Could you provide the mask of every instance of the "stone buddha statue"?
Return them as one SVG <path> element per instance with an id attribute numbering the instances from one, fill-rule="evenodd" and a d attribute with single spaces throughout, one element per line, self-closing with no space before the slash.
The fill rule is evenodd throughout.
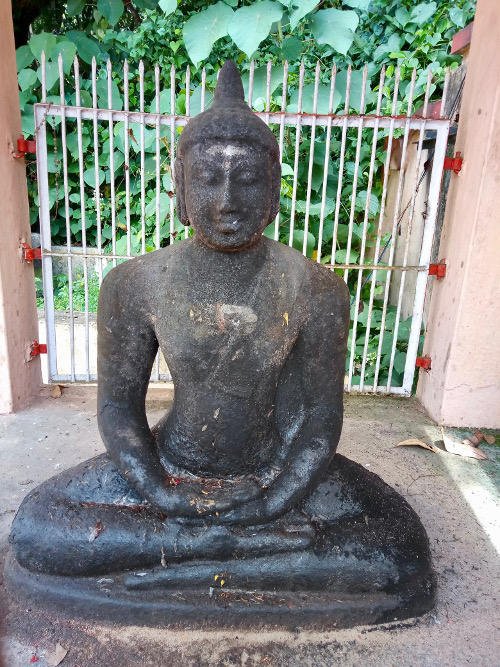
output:
<path id="1" fill-rule="evenodd" d="M 281 175 L 278 145 L 272 132 L 246 105 L 238 69 L 229 60 L 220 71 L 213 106 L 190 121 L 181 135 L 175 167 L 178 214 L 182 222 L 194 229 L 193 237 L 112 268 L 102 284 L 98 314 L 98 426 L 107 452 L 49 479 L 26 497 L 14 520 L 11 537 L 13 556 L 8 569 L 10 581 L 34 595 L 92 601 L 100 609 L 121 609 L 125 615 L 142 610 L 146 623 L 163 609 L 162 623 L 190 614 L 229 623 L 227 610 L 263 622 L 304 622 L 348 624 L 404 617 L 423 612 L 433 605 L 434 585 L 427 536 L 418 518 L 406 501 L 374 474 L 336 453 L 342 425 L 344 368 L 350 303 L 345 283 L 332 272 L 261 233 L 278 213 Z M 152 366 L 159 347 L 164 354 L 175 385 L 171 410 L 151 429 L 146 418 L 145 399 Z M 263 592 L 258 605 L 249 594 Z"/>

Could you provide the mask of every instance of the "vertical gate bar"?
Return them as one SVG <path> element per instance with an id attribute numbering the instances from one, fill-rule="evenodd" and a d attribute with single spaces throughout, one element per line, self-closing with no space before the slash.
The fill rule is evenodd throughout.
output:
<path id="1" fill-rule="evenodd" d="M 450 72 L 449 66 L 445 72 L 445 77 L 443 87 L 443 91 L 441 99 L 440 118 L 445 118 L 444 111 L 446 107 L 447 97 L 449 88 Z"/>
<path id="2" fill-rule="evenodd" d="M 361 295 L 362 277 L 363 271 L 362 267 L 364 263 L 368 228 L 368 221 L 370 209 L 371 194 L 378 137 L 379 120 L 382 100 L 382 96 L 385 76 L 385 67 L 382 67 L 380 74 L 376 111 L 376 118 L 373 130 L 371 153 L 368 177 L 367 190 L 365 202 L 365 208 L 363 221 L 361 246 L 359 260 L 360 267 L 358 271 L 355 300 L 354 315 L 352 326 L 351 347 L 350 354 L 348 380 L 348 390 L 351 390 L 354 367 L 354 363 L 359 307 Z"/>
<path id="3" fill-rule="evenodd" d="M 140 199 L 141 221 L 141 254 L 144 255 L 146 251 L 145 207 L 145 130 L 144 107 L 144 62 L 140 59 L 139 66 L 139 109 L 141 114 L 140 133 Z"/>
<path id="4" fill-rule="evenodd" d="M 102 256 L 102 229 L 100 203 L 99 157 L 98 152 L 99 138 L 98 133 L 97 104 L 97 86 L 96 81 L 97 77 L 96 66 L 96 60 L 93 56 L 91 66 L 91 77 L 92 105 L 94 110 L 93 119 L 93 142 L 94 164 L 94 171 L 95 185 L 94 192 L 96 213 L 97 235 L 97 244 L 99 260 L 97 265 L 98 269 L 98 274 L 99 284 L 101 284 L 103 279 Z"/>
<path id="5" fill-rule="evenodd" d="M 427 111 L 432 77 L 430 69 L 428 71 L 427 82 L 424 99 L 423 112 L 424 119 L 420 126 L 416 160 L 414 185 L 409 212 L 407 228 L 406 232 L 403 259 L 403 266 L 406 267 L 408 262 L 409 246 L 413 223 L 419 176 L 422 154 L 422 148 L 425 131 Z M 391 385 L 394 359 L 396 350 L 402 306 L 402 301 L 406 279 L 407 271 L 402 271 L 399 289 L 395 324 L 387 386 L 389 391 Z M 411 386 L 404 389 L 409 393 L 411 392 Z"/>
<path id="6" fill-rule="evenodd" d="M 160 217 L 160 203 L 161 181 L 161 166 L 160 143 L 160 72 L 158 64 L 156 64 L 154 69 L 155 83 L 155 111 L 157 115 L 155 127 L 155 156 L 156 160 L 155 165 L 156 184 L 155 193 L 155 248 L 160 249 L 160 228 L 161 224 Z"/>
<path id="7" fill-rule="evenodd" d="M 438 127 L 434 152 L 427 204 L 427 210 L 419 262 L 420 266 L 427 266 L 430 261 L 436 223 L 442 174 L 448 139 L 449 125 Z M 419 271 L 417 274 L 414 305 L 412 317 L 412 325 L 408 344 L 404 375 L 403 388 L 411 391 L 415 370 L 415 362 L 417 355 L 421 328 L 428 275 L 427 271 Z"/>
<path id="8" fill-rule="evenodd" d="M 312 186 L 312 174 L 314 159 L 316 124 L 317 104 L 320 76 L 320 62 L 318 59 L 315 69 L 315 77 L 313 99 L 313 116 L 310 134 L 310 145 L 308 169 L 307 187 L 306 192 L 306 202 L 304 224 L 304 233 L 302 253 L 305 257 L 307 254 L 307 243 L 309 223 L 311 190 Z"/>
<path id="9" fill-rule="evenodd" d="M 68 177 L 67 148 L 66 125 L 66 106 L 64 83 L 64 78 L 63 61 L 61 53 L 59 53 L 58 60 L 59 81 L 61 112 L 61 131 L 62 153 L 63 177 L 66 238 L 68 282 L 69 318 L 70 358 L 70 370 L 71 380 L 75 382 L 75 354 L 73 298 L 72 250 L 71 243 L 71 236 Z"/>
<path id="10" fill-rule="evenodd" d="M 281 113 L 279 129 L 279 144 L 280 166 L 283 162 L 283 148 L 285 124 L 285 116 L 287 101 L 287 90 L 288 68 L 288 61 L 284 61 L 283 68 L 282 96 L 281 105 Z M 280 212 L 279 211 L 275 219 L 274 240 L 279 241 Z"/>
<path id="11" fill-rule="evenodd" d="M 190 86 L 190 80 L 191 74 L 189 65 L 187 65 L 186 70 L 186 114 L 188 121 L 190 117 L 190 97 L 191 93 Z M 184 238 L 188 239 L 189 235 L 189 229 L 187 225 L 184 230 Z"/>
<path id="12" fill-rule="evenodd" d="M 301 137 L 301 123 L 302 101 L 304 77 L 305 72 L 303 60 L 300 65 L 299 74 L 298 103 L 297 108 L 295 132 L 295 144 L 292 193 L 292 198 L 289 229 L 289 246 L 293 245 L 294 228 L 295 220 L 296 198 L 297 193 L 298 175 L 299 152 Z"/>
<path id="13" fill-rule="evenodd" d="M 42 103 L 46 103 L 47 101 L 46 74 L 46 56 L 45 51 L 42 51 L 40 60 L 41 76 L 41 99 Z"/>
<path id="14" fill-rule="evenodd" d="M 249 77 L 248 98 L 248 104 L 250 108 L 252 110 L 253 100 L 254 75 L 255 66 L 255 63 L 253 59 L 252 59 L 250 63 Z"/>
<path id="15" fill-rule="evenodd" d="M 75 56 L 74 63 L 75 97 L 77 108 L 77 138 L 78 152 L 80 199 L 81 223 L 82 245 L 83 256 L 82 258 L 84 285 L 85 330 L 85 344 L 84 348 L 85 358 L 85 373 L 88 381 L 90 381 L 90 347 L 89 324 L 89 310 L 88 277 L 87 242 L 86 233 L 86 210 L 85 191 L 84 174 L 85 168 L 83 155 L 82 134 L 81 102 L 80 85 L 79 60 Z"/>
<path id="16" fill-rule="evenodd" d="M 266 99 L 265 108 L 266 114 L 265 118 L 265 122 L 269 127 L 269 122 L 270 116 L 269 118 L 270 106 L 270 97 L 271 79 L 272 65 L 271 61 L 267 61 L 266 80 Z"/>
<path id="17" fill-rule="evenodd" d="M 392 265 L 395 249 L 397 227 L 399 223 L 399 210 L 400 212 L 404 180 L 404 169 L 410 129 L 410 122 L 413 105 L 413 99 L 416 77 L 416 70 L 413 69 L 409 88 L 407 114 L 404 131 L 397 193 L 390 239 L 390 246 L 388 264 Z M 373 392 L 377 391 L 380 366 L 382 345 L 385 333 L 385 325 L 392 272 L 388 270 L 385 286 L 379 341 L 377 352 L 374 381 L 373 386 Z"/>
<path id="18" fill-rule="evenodd" d="M 367 79 L 367 66 L 365 65 L 363 69 L 362 80 L 362 87 L 360 101 L 360 111 L 361 117 L 359 118 L 355 158 L 355 162 L 353 178 L 353 182 L 349 220 L 348 234 L 345 263 L 350 264 L 350 258 L 354 220 L 356 202 L 358 179 L 361 149 L 363 126 L 363 121 L 362 116 L 365 110 L 366 87 Z M 344 269 L 344 282 L 348 282 L 348 269 Z"/>
<path id="19" fill-rule="evenodd" d="M 328 174 L 330 162 L 330 151 L 333 105 L 336 77 L 336 65 L 334 64 L 331 71 L 330 84 L 330 90 L 328 112 L 329 116 L 326 131 L 325 153 L 323 173 L 322 193 L 320 214 L 318 240 L 317 262 L 321 263 L 321 256 L 323 236 L 324 223 Z"/>
<path id="20" fill-rule="evenodd" d="M 335 264 L 337 238 L 339 219 L 341 194 L 342 190 L 346 143 L 347 131 L 347 125 L 350 100 L 351 74 L 351 65 L 349 65 L 347 70 L 344 112 L 343 125 L 342 123 L 341 145 L 339 162 L 338 179 L 336 198 L 332 240 L 331 263 Z"/>
<path id="21" fill-rule="evenodd" d="M 206 71 L 205 66 L 202 70 L 201 79 L 201 100 L 200 109 L 202 113 L 205 109 L 205 105 L 206 87 Z"/>
<path id="22" fill-rule="evenodd" d="M 175 67 L 172 64 L 170 71 L 170 145 L 169 149 L 170 157 L 170 165 L 171 187 L 173 191 L 175 188 L 175 176 L 174 172 L 175 152 L 175 97 L 176 75 Z M 170 196 L 170 232 L 169 243 L 172 244 L 174 240 L 175 218 L 174 199 L 171 193 Z"/>
<path id="23" fill-rule="evenodd" d="M 125 191 L 125 205 L 126 227 L 126 253 L 129 258 L 131 255 L 131 222 L 130 199 L 130 141 L 129 118 L 128 114 L 129 110 L 129 69 L 128 60 L 125 60 L 123 67 L 124 104 L 125 117 L 124 122 L 124 169 Z"/>
<path id="24" fill-rule="evenodd" d="M 51 235 L 47 153 L 46 122 L 46 109 L 35 104 L 35 136 L 37 148 L 36 154 L 37 170 L 37 180 L 39 203 L 39 212 L 41 239 L 42 250 L 50 253 L 52 246 Z M 52 256 L 48 254 L 42 258 L 42 268 L 45 318 L 48 353 L 48 376 L 49 382 L 55 379 L 58 373 L 57 362 L 57 354 L 54 304 Z"/>
<path id="25" fill-rule="evenodd" d="M 374 253 L 374 263 L 376 266 L 379 262 L 379 256 L 382 233 L 382 226 L 384 218 L 387 195 L 387 190 L 392 148 L 394 133 L 394 117 L 396 113 L 399 87 L 400 73 L 399 67 L 395 72 L 394 85 L 392 103 L 390 124 L 388 132 L 387 149 L 384 167 L 384 173 L 381 200 Z M 377 268 L 372 271 L 371 279 L 369 303 L 362 362 L 360 377 L 360 391 L 363 391 L 370 332 L 377 272 Z"/>
<path id="26" fill-rule="evenodd" d="M 114 129 L 112 112 L 111 112 L 113 104 L 112 95 L 112 76 L 111 61 L 108 59 L 106 66 L 107 86 L 107 104 L 109 112 L 108 118 L 109 138 L 109 157 L 110 179 L 111 218 L 112 236 L 112 253 L 116 256 L 116 212 L 115 189 L 114 149 Z M 116 267 L 116 259 L 113 259 L 113 266 Z"/>

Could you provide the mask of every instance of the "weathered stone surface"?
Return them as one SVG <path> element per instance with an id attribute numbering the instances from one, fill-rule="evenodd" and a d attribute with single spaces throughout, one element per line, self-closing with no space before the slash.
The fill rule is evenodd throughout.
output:
<path id="1" fill-rule="evenodd" d="M 99 427 L 107 452 L 51 479 L 28 494 L 14 521 L 11 538 L 15 559 L 9 566 L 9 581 L 38 600 L 71 600 L 77 611 L 145 623 L 261 624 L 295 625 L 299 620 L 320 627 L 378 621 L 421 613 L 433 605 L 434 583 L 426 534 L 416 514 L 398 494 L 361 466 L 335 454 L 342 425 L 342 397 L 350 299 L 343 281 L 292 249 L 262 237 L 262 230 L 276 217 L 279 201 L 280 173 L 277 144 L 270 130 L 245 106 L 239 73 L 229 61 L 221 71 L 214 106 L 188 124 L 180 140 L 176 169 L 179 216 L 196 230 L 193 238 L 120 265 L 109 273 L 102 285 L 98 317 Z M 150 430 L 144 406 L 149 374 L 159 345 L 175 382 L 173 408 Z"/>

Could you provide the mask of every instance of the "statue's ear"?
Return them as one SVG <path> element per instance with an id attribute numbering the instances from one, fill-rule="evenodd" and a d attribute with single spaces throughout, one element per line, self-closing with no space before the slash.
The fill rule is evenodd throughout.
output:
<path id="1" fill-rule="evenodd" d="M 187 214 L 185 203 L 184 182 L 184 176 L 183 163 L 180 157 L 176 157 L 174 168 L 175 178 L 176 201 L 177 213 L 179 219 L 184 226 L 189 226 L 189 220 Z"/>
<path id="2" fill-rule="evenodd" d="M 272 223 L 279 212 L 280 204 L 281 176 L 281 165 L 279 160 L 273 160 L 271 171 L 271 199 L 272 197 L 270 216 L 268 225 Z"/>

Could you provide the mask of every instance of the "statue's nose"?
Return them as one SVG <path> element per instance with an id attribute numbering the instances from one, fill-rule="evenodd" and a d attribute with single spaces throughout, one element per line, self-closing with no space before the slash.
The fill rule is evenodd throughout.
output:
<path id="1" fill-rule="evenodd" d="M 220 209 L 222 213 L 229 213 L 234 211 L 236 207 L 236 201 L 237 189 L 233 179 L 228 174 L 224 180 L 221 196 L 220 205 Z"/>

